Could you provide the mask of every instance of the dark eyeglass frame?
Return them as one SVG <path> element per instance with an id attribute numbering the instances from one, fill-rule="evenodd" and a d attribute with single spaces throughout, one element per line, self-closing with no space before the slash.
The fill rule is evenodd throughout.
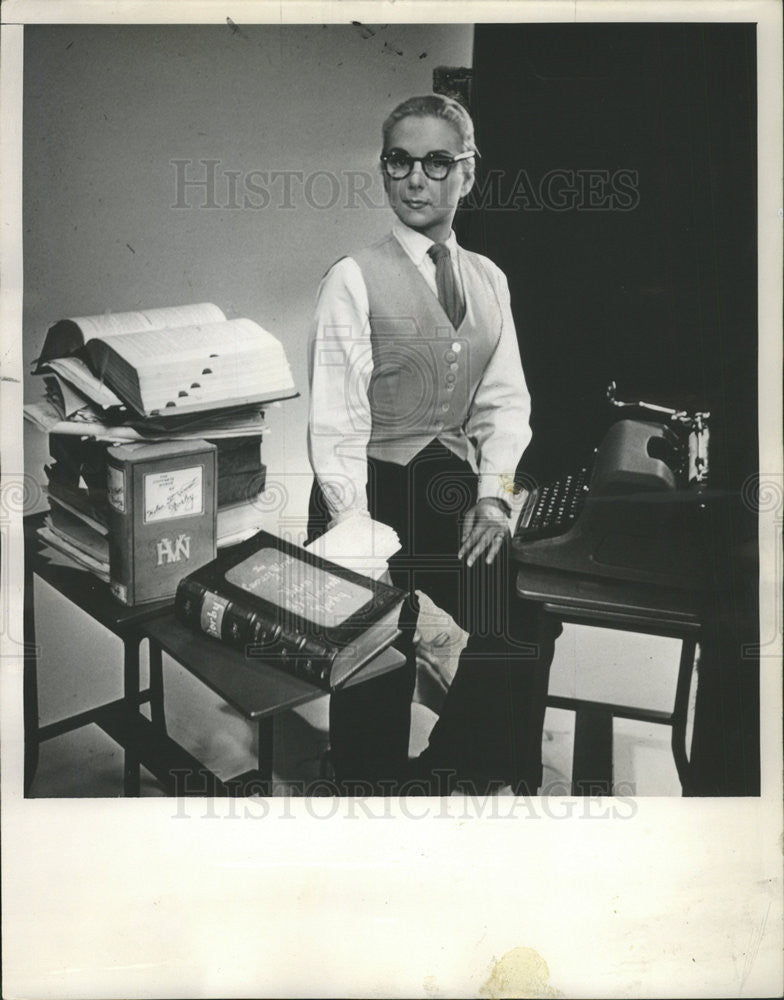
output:
<path id="1" fill-rule="evenodd" d="M 395 148 L 381 154 L 380 159 L 384 170 L 389 177 L 396 180 L 402 180 L 410 175 L 416 163 L 419 162 L 425 175 L 432 180 L 444 180 L 449 174 L 454 164 L 467 159 L 476 155 L 474 150 L 453 155 L 431 150 L 422 157 L 413 157 L 404 150 Z M 408 161 L 407 168 L 404 173 L 391 173 L 388 160 L 394 155 L 398 156 L 401 160 Z M 443 165 L 444 173 L 432 173 L 435 163 Z M 400 164 L 401 169 L 405 166 L 405 162 Z"/>

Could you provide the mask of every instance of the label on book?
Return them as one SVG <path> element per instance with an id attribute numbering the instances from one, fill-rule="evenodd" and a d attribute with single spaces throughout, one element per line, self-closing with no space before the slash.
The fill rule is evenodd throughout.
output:
<path id="1" fill-rule="evenodd" d="M 223 617 L 229 604 L 228 600 L 215 594 L 205 593 L 202 604 L 200 619 L 201 628 L 206 633 L 216 638 L 221 638 Z"/>
<path id="2" fill-rule="evenodd" d="M 126 588 L 125 603 L 132 606 L 173 596 L 180 578 L 213 558 L 215 553 L 215 447 L 202 440 L 118 446 L 108 449 L 107 485 L 111 499 L 108 540 L 111 579 Z"/>
<path id="3" fill-rule="evenodd" d="M 274 605 L 279 602 L 281 595 L 285 594 L 288 611 L 318 626 L 329 628 L 339 626 L 373 598 L 373 591 L 368 587 L 335 575 L 324 569 L 299 559 L 288 553 L 270 547 L 261 549 L 226 572 L 226 581 Z"/>
<path id="4" fill-rule="evenodd" d="M 258 657 L 262 661 L 306 679 L 326 690 L 337 688 L 395 639 L 404 591 L 328 562 L 291 543 L 262 531 L 257 535 L 185 577 L 178 586 L 175 613 L 185 623 L 242 650 L 246 658 Z"/>
<path id="5" fill-rule="evenodd" d="M 190 468 L 151 473 L 144 476 L 144 524 L 203 513 L 202 465 Z"/>
<path id="6" fill-rule="evenodd" d="M 122 513 L 126 513 L 124 478 L 124 469 L 110 464 L 107 467 L 107 496 L 109 504 L 118 511 Z"/>

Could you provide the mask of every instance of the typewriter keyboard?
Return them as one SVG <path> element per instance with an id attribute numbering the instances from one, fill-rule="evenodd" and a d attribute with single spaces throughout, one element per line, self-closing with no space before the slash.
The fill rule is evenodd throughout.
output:
<path id="1" fill-rule="evenodd" d="M 589 470 L 584 468 L 575 473 L 537 488 L 521 515 L 515 535 L 517 541 L 530 541 L 559 535 L 567 532 L 578 518 L 588 493 Z"/>

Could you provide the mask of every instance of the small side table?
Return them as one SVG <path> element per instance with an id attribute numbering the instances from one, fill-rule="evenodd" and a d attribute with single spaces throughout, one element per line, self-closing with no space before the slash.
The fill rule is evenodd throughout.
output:
<path id="1" fill-rule="evenodd" d="M 699 595 L 685 591 L 605 579 L 584 577 L 543 568 L 522 566 L 517 573 L 517 595 L 541 604 L 544 611 L 562 621 L 680 639 L 682 644 L 674 704 L 671 712 L 551 695 L 546 701 L 549 706 L 574 711 L 576 716 L 573 764 L 572 795 L 613 795 L 612 762 L 613 738 L 613 719 L 617 717 L 665 725 L 671 727 L 671 749 L 684 795 L 693 793 L 686 739 L 688 706 L 697 645 L 702 633 L 702 618 Z"/>
<path id="2" fill-rule="evenodd" d="M 107 585 L 85 570 L 52 564 L 40 553 L 43 546 L 36 532 L 44 522 L 45 512 L 24 518 L 25 566 L 24 622 L 24 724 L 25 738 L 24 791 L 28 795 L 35 776 L 41 743 L 90 724 L 96 724 L 115 739 L 122 728 L 122 720 L 131 713 L 138 715 L 139 705 L 149 702 L 153 724 L 160 730 L 163 725 L 163 708 L 162 693 L 152 682 L 148 689 L 140 691 L 139 662 L 140 624 L 171 609 L 172 601 L 168 600 L 133 608 L 125 607 L 114 598 Z M 37 652 L 33 590 L 33 576 L 38 576 L 67 599 L 90 615 L 94 620 L 120 638 L 123 643 L 123 698 L 45 726 L 39 726 L 37 671 Z M 133 748 L 123 743 L 125 750 L 124 793 L 129 796 L 139 795 L 139 776 L 138 757 Z"/>
<path id="3" fill-rule="evenodd" d="M 171 612 L 142 625 L 141 632 L 150 641 L 150 685 L 154 691 L 163 693 L 162 652 L 166 653 L 257 727 L 258 739 L 257 767 L 234 777 L 223 783 L 200 765 L 195 772 L 182 765 L 176 772 L 163 773 L 161 765 L 148 754 L 144 763 L 167 787 L 172 794 L 271 794 L 272 782 L 274 719 L 276 715 L 323 696 L 324 690 L 269 664 L 245 657 L 241 651 L 202 635 L 178 621 Z M 380 653 L 349 682 L 361 683 L 367 678 L 398 669 L 405 664 L 405 657 L 391 646 Z"/>
<path id="4" fill-rule="evenodd" d="M 124 749 L 124 794 L 131 797 L 140 795 L 140 767 L 144 765 L 170 794 L 226 795 L 271 793 L 274 716 L 322 696 L 324 690 L 264 662 L 246 659 L 241 652 L 187 628 L 174 618 L 170 599 L 130 609 L 117 602 L 107 586 L 87 571 L 53 564 L 42 555 L 37 530 L 46 515 L 40 514 L 25 518 L 25 661 L 24 684 L 25 759 L 25 795 L 29 793 L 36 772 L 40 743 L 94 723 Z M 123 698 L 41 727 L 38 723 L 37 654 L 33 592 L 33 576 L 39 577 L 123 641 Z M 257 768 L 224 782 L 167 735 L 165 721 L 162 658 L 164 650 L 259 729 Z M 403 667 L 406 658 L 391 647 L 383 651 L 352 678 L 349 685 Z M 150 648 L 150 680 L 148 689 L 140 690 L 139 649 L 146 638 Z M 149 721 L 138 709 L 147 702 L 151 708 Z"/>

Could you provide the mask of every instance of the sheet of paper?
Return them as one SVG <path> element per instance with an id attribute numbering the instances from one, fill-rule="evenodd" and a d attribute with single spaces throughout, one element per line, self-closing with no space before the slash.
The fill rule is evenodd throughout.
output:
<path id="1" fill-rule="evenodd" d="M 61 377 L 60 382 L 66 405 L 65 415 L 69 416 L 77 409 L 84 405 L 83 400 L 80 406 L 71 405 L 65 395 L 69 382 L 96 404 L 102 407 L 123 406 L 122 401 L 106 384 L 96 377 L 81 358 L 71 356 L 57 359 L 52 359 L 46 363 L 47 367 L 57 375 Z"/>
<path id="2" fill-rule="evenodd" d="M 308 547 L 311 552 L 339 565 L 377 580 L 387 572 L 389 558 L 400 549 L 400 541 L 395 531 L 389 526 L 364 515 L 355 515 L 347 518 L 323 534 Z"/>
<path id="3" fill-rule="evenodd" d="M 44 525 L 39 531 L 39 536 L 49 545 L 62 551 L 86 568 L 98 575 L 100 579 L 108 582 L 109 576 L 109 561 L 98 560 L 93 558 L 81 549 Z"/>

